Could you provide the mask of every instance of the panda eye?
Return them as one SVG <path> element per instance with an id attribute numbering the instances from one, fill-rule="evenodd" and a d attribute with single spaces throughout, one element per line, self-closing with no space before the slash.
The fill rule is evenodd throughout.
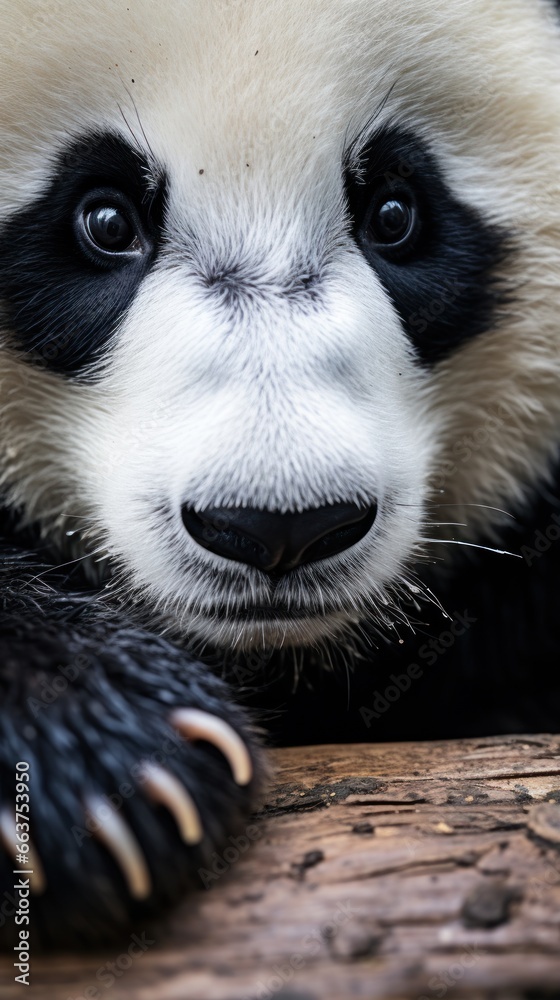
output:
<path id="1" fill-rule="evenodd" d="M 103 266 L 123 264 L 144 254 L 151 246 L 135 206 L 122 192 L 115 189 L 100 189 L 91 192 L 83 198 L 76 210 L 74 221 L 75 234 L 80 248 L 88 259 Z"/>
<path id="2" fill-rule="evenodd" d="M 131 249 L 135 239 L 135 235 L 133 226 L 126 214 L 116 205 L 103 205 L 95 208 L 85 214 L 84 223 L 87 234 L 93 243 L 103 251 L 115 253 L 121 253 Z"/>
<path id="3" fill-rule="evenodd" d="M 403 199 L 389 199 L 382 202 L 371 215 L 367 230 L 367 235 L 373 241 L 382 244 L 392 245 L 401 243 L 408 235 L 413 225 L 413 210 Z"/>
<path id="4" fill-rule="evenodd" d="M 374 197 L 367 212 L 362 229 L 364 240 L 374 249 L 394 249 L 403 250 L 412 245 L 419 229 L 419 221 L 417 209 L 412 195 L 407 192 L 392 193 L 386 189 L 377 193 Z"/>

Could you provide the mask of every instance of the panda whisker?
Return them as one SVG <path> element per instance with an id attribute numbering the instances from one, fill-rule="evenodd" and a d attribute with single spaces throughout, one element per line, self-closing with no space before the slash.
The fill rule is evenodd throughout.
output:
<path id="1" fill-rule="evenodd" d="M 431 508 L 438 507 L 450 507 L 473 508 L 477 508 L 497 512 L 505 515 L 514 520 L 518 518 L 510 511 L 504 510 L 504 509 L 489 505 L 477 503 L 459 503 L 437 502 L 428 500 L 427 502 Z"/>
<path id="2" fill-rule="evenodd" d="M 467 527 L 466 522 L 451 522 L 431 521 L 427 521 L 423 523 L 425 527 L 439 527 L 450 526 Z"/>
<path id="3" fill-rule="evenodd" d="M 425 538 L 424 542 L 429 543 L 466 546 L 475 549 L 479 549 L 501 555 L 511 556 L 512 557 L 522 559 L 523 557 L 519 554 L 489 546 L 485 546 L 461 540 L 447 539 Z"/>
<path id="4" fill-rule="evenodd" d="M 501 508 L 485 504 L 467 502 L 461 503 L 457 503 L 434 501 L 428 498 L 426 501 L 415 503 L 406 503 L 399 501 L 395 502 L 395 506 L 401 508 L 408 508 L 423 511 L 428 507 L 431 511 L 432 509 L 444 507 L 477 508 L 491 511 L 503 514 L 511 519 L 516 520 L 516 515 L 511 512 Z"/>
<path id="5" fill-rule="evenodd" d="M 92 559 L 95 553 L 87 553 L 73 559 L 47 567 L 46 569 L 30 578 L 28 582 L 30 585 L 42 580 L 51 574 L 67 567 L 73 565 Z"/>

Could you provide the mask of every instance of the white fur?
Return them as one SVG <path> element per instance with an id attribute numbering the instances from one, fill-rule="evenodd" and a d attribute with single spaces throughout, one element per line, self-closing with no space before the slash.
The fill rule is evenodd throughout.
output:
<path id="1" fill-rule="evenodd" d="M 170 180 L 169 229 L 164 253 L 144 283 L 119 331 L 101 380 L 95 385 L 71 384 L 2 350 L 0 393 L 0 467 L 11 498 L 52 532 L 90 526 L 121 572 L 119 579 L 189 633 L 229 644 L 313 641 L 367 612 L 386 620 L 384 605 L 402 582 L 402 570 L 427 533 L 425 503 L 436 496 L 459 507 L 441 520 L 464 521 L 463 538 L 477 541 L 490 534 L 503 515 L 472 503 L 510 509 L 543 481 L 560 437 L 560 197 L 560 34 L 546 0 L 274 0 L 171 0 L 161 7 L 148 0 L 27 4 L 5 1 L 0 67 L 0 220 L 42 192 L 59 149 L 94 126 L 118 131 L 164 165 Z M 516 232 L 519 247 L 509 278 L 518 286 L 515 301 L 490 332 L 467 343 L 427 375 L 416 363 L 388 296 L 345 232 L 342 158 L 377 110 L 376 123 L 391 119 L 414 128 L 434 149 L 449 185 L 461 200 Z M 348 552 L 290 575 L 272 595 L 265 575 L 199 548 L 180 525 L 180 504 L 256 506 L 295 511 L 338 500 L 378 501 L 379 515 L 370 534 Z M 210 610 L 216 603 L 239 607 L 254 599 L 310 608 L 310 617 L 272 626 L 215 623 Z M 209 268 L 240 260 L 258 293 L 232 310 L 200 280 Z M 305 310 L 305 295 L 285 295 L 295 276 L 318 270 L 322 276 L 317 311 Z M 155 510 L 164 500 L 176 514 L 171 526 Z M 338 606 L 341 612 L 321 617 L 323 602 Z"/>

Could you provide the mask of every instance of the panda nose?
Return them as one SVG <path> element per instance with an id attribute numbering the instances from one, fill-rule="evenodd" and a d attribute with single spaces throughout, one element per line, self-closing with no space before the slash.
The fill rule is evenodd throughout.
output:
<path id="1" fill-rule="evenodd" d="M 303 564 L 320 560 L 338 554 L 361 540 L 373 524 L 377 509 L 375 505 L 366 508 L 353 504 L 334 504 L 297 513 L 281 513 L 249 508 L 213 508 L 197 512 L 187 507 L 183 508 L 182 517 L 187 531 L 198 544 L 223 557 L 253 566 L 267 573 L 283 574 Z"/>

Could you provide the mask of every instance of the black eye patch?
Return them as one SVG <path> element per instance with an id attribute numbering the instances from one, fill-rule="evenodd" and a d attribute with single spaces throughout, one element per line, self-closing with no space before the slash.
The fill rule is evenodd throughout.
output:
<path id="1" fill-rule="evenodd" d="M 32 203 L 13 215 L 0 227 L 0 298 L 14 346 L 30 354 L 30 359 L 67 376 L 92 377 L 96 362 L 102 357 L 118 325 L 131 304 L 140 283 L 155 260 L 160 242 L 165 188 L 162 171 L 154 175 L 154 167 L 121 137 L 109 134 L 91 134 L 68 148 L 54 165 L 51 182 L 43 194 Z"/>
<path id="2" fill-rule="evenodd" d="M 354 239 L 368 262 L 381 279 L 420 358 L 426 364 L 434 363 L 450 354 L 460 343 L 487 330 L 492 326 L 497 309 L 507 297 L 495 273 L 513 247 L 510 234 L 485 220 L 470 207 L 460 202 L 449 189 L 435 157 L 420 139 L 396 126 L 384 126 L 369 142 L 360 159 L 361 171 L 347 169 L 346 188 Z"/>

